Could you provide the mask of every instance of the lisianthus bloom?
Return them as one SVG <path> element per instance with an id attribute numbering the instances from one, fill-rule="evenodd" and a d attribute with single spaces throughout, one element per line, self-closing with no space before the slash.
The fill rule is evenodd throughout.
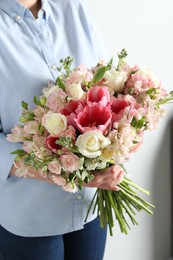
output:
<path id="1" fill-rule="evenodd" d="M 159 91 L 161 85 L 157 78 L 155 76 L 152 71 L 146 68 L 141 68 L 136 66 L 133 70 L 133 68 L 131 69 L 133 73 L 131 73 L 126 83 L 125 89 L 124 90 L 125 94 L 131 93 L 129 94 L 133 95 L 138 95 L 151 89 L 155 89 L 157 94 L 157 88 Z M 151 93 L 154 94 L 154 93 L 155 92 Z"/>
<path id="2" fill-rule="evenodd" d="M 39 133 L 39 123 L 36 121 L 29 121 L 25 123 L 24 127 L 24 131 L 29 134 L 33 134 L 38 135 Z"/>
<path id="3" fill-rule="evenodd" d="M 55 136 L 61 132 L 66 130 L 67 128 L 67 120 L 65 116 L 60 113 L 55 113 L 51 111 L 50 111 L 44 115 L 42 119 L 42 124 L 46 129 L 52 136 Z"/>
<path id="4" fill-rule="evenodd" d="M 33 111 L 35 115 L 35 121 L 36 119 L 38 123 L 39 122 L 40 123 L 42 119 L 42 118 L 44 115 L 46 113 L 44 108 L 40 106 L 37 106 L 33 108 Z"/>
<path id="5" fill-rule="evenodd" d="M 97 130 L 89 130 L 83 134 L 79 135 L 76 141 L 76 145 L 78 148 L 80 153 L 88 158 L 95 158 L 101 155 L 101 149 L 102 149 L 108 145 L 110 144 L 110 140 L 103 135 L 101 131 Z"/>
<path id="6" fill-rule="evenodd" d="M 61 89 L 57 87 L 50 93 L 50 94 L 47 98 L 46 105 L 50 110 L 58 112 L 64 107 L 66 103 L 67 93 L 65 92 Z"/>
<path id="7" fill-rule="evenodd" d="M 28 152 L 36 151 L 40 150 L 41 147 L 44 147 L 45 143 L 45 137 L 41 136 L 34 135 L 33 134 L 32 139 L 31 141 L 24 141 L 22 147 L 24 151 L 30 153 Z"/>
<path id="8" fill-rule="evenodd" d="M 75 69 L 71 71 L 69 76 L 65 81 L 66 86 L 68 86 L 72 84 L 73 83 L 78 84 L 76 83 L 80 83 L 86 81 L 91 81 L 93 77 L 93 75 L 91 71 L 92 70 L 89 70 L 86 66 L 82 65 L 79 66 L 75 68 Z"/>
<path id="9" fill-rule="evenodd" d="M 108 102 L 109 104 L 110 99 L 110 95 L 107 87 L 101 86 L 103 87 L 98 86 L 94 86 L 88 91 L 87 96 L 87 103 L 93 103 L 95 102 L 103 106 L 107 106 Z"/>
<path id="10" fill-rule="evenodd" d="M 111 155 L 113 160 L 115 164 L 120 163 L 122 163 L 126 161 L 130 158 L 130 148 L 133 147 L 133 143 L 135 136 L 136 132 L 134 128 L 129 125 L 124 125 L 122 126 L 120 125 L 118 130 L 112 131 L 110 133 L 108 137 L 110 138 L 111 142 L 112 149 L 109 151 L 113 153 Z"/>
<path id="11" fill-rule="evenodd" d="M 22 127 L 24 126 L 20 126 L 19 125 L 15 126 L 12 130 L 11 128 L 11 134 L 7 134 L 7 136 L 6 136 L 8 141 L 13 142 L 22 142 L 31 138 L 31 135 L 25 132 L 24 128 Z"/>
<path id="12" fill-rule="evenodd" d="M 77 115 L 77 118 L 74 119 L 76 123 L 76 125 L 80 132 L 84 133 L 85 132 L 92 129 L 97 129 L 103 132 L 104 133 L 107 131 L 111 123 L 112 113 L 110 107 L 108 107 L 102 106 L 96 103 L 95 103 L 85 106 L 84 110 Z"/>
<path id="13" fill-rule="evenodd" d="M 85 167 L 87 171 L 91 171 L 96 170 L 105 169 L 107 165 L 106 166 L 106 162 L 101 161 L 100 158 L 88 158 L 88 159 L 86 158 L 84 162 Z"/>

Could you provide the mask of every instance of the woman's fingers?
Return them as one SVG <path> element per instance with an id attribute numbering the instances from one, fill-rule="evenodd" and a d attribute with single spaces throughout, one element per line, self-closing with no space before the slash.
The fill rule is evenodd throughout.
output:
<path id="1" fill-rule="evenodd" d="M 118 165 L 114 165 L 108 168 L 103 171 L 99 171 L 95 173 L 95 177 L 86 185 L 83 186 L 91 187 L 95 187 L 108 190 L 116 190 L 118 189 L 117 184 L 118 184 L 122 181 L 124 174 L 124 170 Z"/>

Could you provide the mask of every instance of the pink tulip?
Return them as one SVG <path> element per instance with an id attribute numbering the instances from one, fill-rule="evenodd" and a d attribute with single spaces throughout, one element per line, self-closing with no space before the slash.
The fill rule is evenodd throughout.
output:
<path id="1" fill-rule="evenodd" d="M 74 101 L 76 100 L 69 102 L 66 106 L 65 108 L 60 111 L 61 113 L 62 114 L 66 116 L 68 123 L 69 124 L 75 127 L 76 127 L 76 122 L 75 124 L 74 118 L 76 118 L 78 113 L 82 111 L 84 107 L 84 104 L 80 101 Z"/>
<path id="2" fill-rule="evenodd" d="M 103 87 L 95 86 L 93 87 L 88 91 L 87 96 L 87 103 L 93 103 L 95 102 L 101 104 L 102 106 L 106 106 L 109 103 L 110 99 L 110 95 L 107 87 L 101 86 Z"/>
<path id="3" fill-rule="evenodd" d="M 117 98 L 115 98 L 112 103 L 111 105 L 112 113 L 112 120 L 113 122 L 121 120 L 121 119 L 123 116 L 125 108 L 130 106 L 130 103 L 124 100 L 120 100 Z"/>
<path id="4" fill-rule="evenodd" d="M 58 139 L 58 137 L 52 136 L 48 136 L 46 139 L 46 143 L 47 147 L 53 151 L 55 153 L 62 148 L 60 145 L 56 144 L 56 142 Z"/>
<path id="5" fill-rule="evenodd" d="M 89 130 L 97 129 L 105 133 L 106 131 L 109 127 L 111 123 L 111 119 L 112 115 L 110 107 L 108 107 L 102 106 L 96 103 L 92 104 L 86 105 L 83 111 L 79 113 L 76 119 L 74 119 L 79 130 L 83 133 Z"/>

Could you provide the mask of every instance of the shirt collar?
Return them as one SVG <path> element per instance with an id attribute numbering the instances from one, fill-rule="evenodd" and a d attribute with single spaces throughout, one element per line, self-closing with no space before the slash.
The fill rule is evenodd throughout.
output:
<path id="1" fill-rule="evenodd" d="M 7 14 L 11 16 L 13 19 L 18 21 L 18 22 L 22 21 L 25 14 L 27 10 L 18 0 L 0 0 L 0 9 L 4 10 Z M 42 0 L 42 6 L 41 8 L 44 12 L 44 17 L 47 21 L 50 14 L 50 7 L 48 1 L 49 0 Z"/>

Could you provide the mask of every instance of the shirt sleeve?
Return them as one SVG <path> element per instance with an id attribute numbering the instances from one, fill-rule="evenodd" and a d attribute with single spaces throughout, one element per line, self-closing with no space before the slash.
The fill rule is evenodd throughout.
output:
<path id="1" fill-rule="evenodd" d="M 19 149 L 21 148 L 21 144 L 19 143 L 15 143 L 9 142 L 6 138 L 5 134 L 4 134 L 2 129 L 1 122 L 0 123 L 0 179 L 4 181 L 9 177 L 9 174 L 15 158 L 15 155 L 11 154 L 11 152 L 17 149 Z"/>

